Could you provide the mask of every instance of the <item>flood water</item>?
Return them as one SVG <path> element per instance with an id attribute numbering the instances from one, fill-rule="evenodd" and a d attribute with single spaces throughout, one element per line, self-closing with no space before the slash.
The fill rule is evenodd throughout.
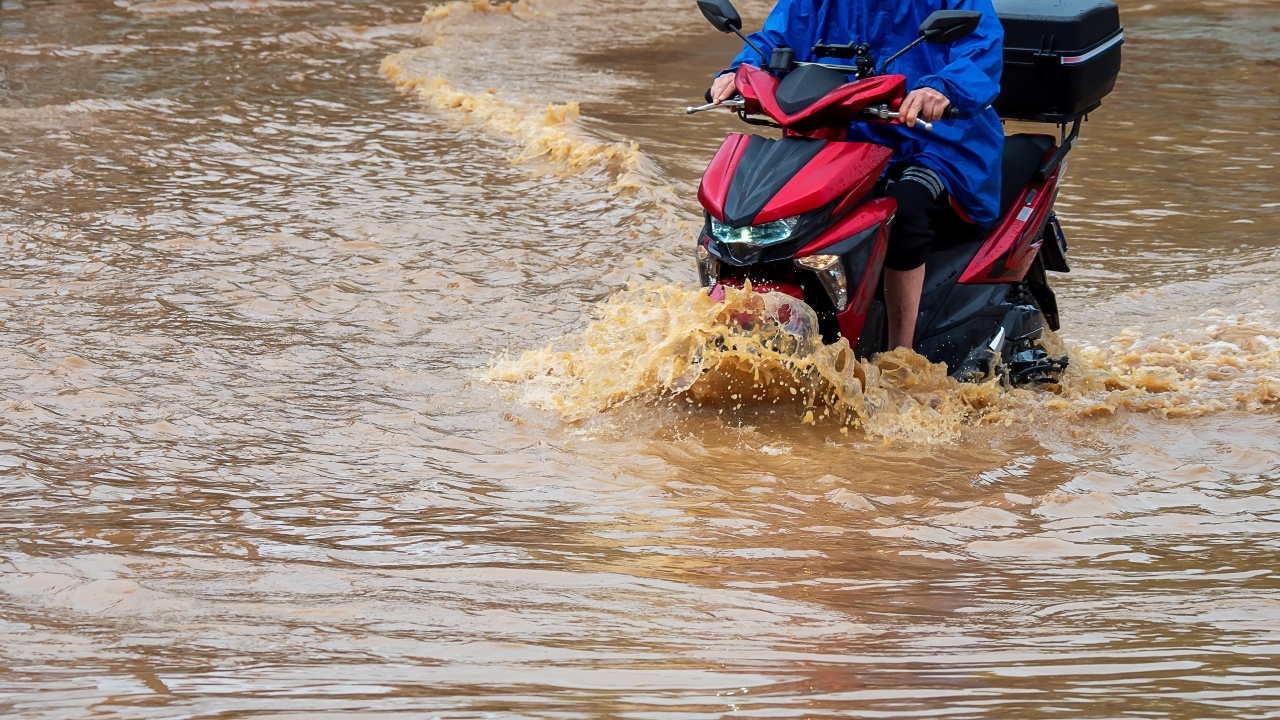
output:
<path id="1" fill-rule="evenodd" d="M 1273 2 L 1125 0 L 1124 74 L 1085 128 L 1058 205 L 1075 270 L 1054 280 L 1073 368 L 1058 392 L 961 387 L 905 356 L 865 367 L 879 380 L 845 423 L 809 397 L 759 407 L 687 402 L 667 377 L 707 314 L 692 263 L 697 177 L 735 118 L 681 113 L 736 50 L 683 0 L 523 0 L 513 6 L 322 0 L 2 0 L 0 29 L 0 714 L 15 718 L 556 717 L 1280 717 L 1280 232 L 1280 6 Z M 759 26 L 769 3 L 740 3 L 747 26 Z"/>

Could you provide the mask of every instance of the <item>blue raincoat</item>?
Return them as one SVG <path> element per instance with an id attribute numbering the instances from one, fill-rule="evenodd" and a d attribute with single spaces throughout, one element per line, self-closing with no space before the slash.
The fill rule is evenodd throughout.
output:
<path id="1" fill-rule="evenodd" d="M 894 160 L 923 165 L 937 172 L 962 210 L 976 223 L 987 227 L 997 220 L 1000 191 L 1000 165 L 1004 139 L 1001 123 L 991 105 L 1000 91 L 1003 29 L 990 0 L 779 0 L 761 30 L 749 36 L 768 56 L 774 47 L 791 47 L 797 61 L 819 61 L 810 51 L 820 40 L 830 44 L 868 43 L 877 65 L 918 37 L 920 24 L 935 10 L 977 10 L 984 16 L 975 32 L 949 45 L 924 43 L 895 60 L 884 72 L 905 75 L 908 90 L 931 87 L 945 95 L 960 112 L 961 120 L 935 122 L 933 132 L 899 125 L 858 123 L 851 128 L 850 140 L 876 143 L 897 149 Z M 731 64 L 731 70 L 746 62 L 759 66 L 762 59 L 748 46 Z M 850 61 L 825 59 L 836 64 Z"/>

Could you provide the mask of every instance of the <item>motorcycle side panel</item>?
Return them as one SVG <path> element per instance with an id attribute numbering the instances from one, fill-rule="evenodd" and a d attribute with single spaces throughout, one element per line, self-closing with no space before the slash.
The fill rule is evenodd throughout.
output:
<path id="1" fill-rule="evenodd" d="M 698 193 L 698 199 L 707 212 L 719 221 L 724 222 L 724 206 L 729 188 L 750 136 L 734 132 L 728 136 L 713 158 L 703 176 Z"/>
<path id="2" fill-rule="evenodd" d="M 881 225 L 873 240 L 869 255 L 854 250 L 850 255 L 851 264 L 861 264 L 863 269 L 853 297 L 846 310 L 836 316 L 841 333 L 849 342 L 852 347 L 857 345 L 866 324 L 867 313 L 877 288 L 884 260 L 887 250 L 889 226 L 887 222 Z M 857 272 L 856 266 L 852 271 Z"/>
<path id="3" fill-rule="evenodd" d="M 933 252 L 928 255 L 921 303 L 922 313 L 917 325 L 915 349 L 933 362 L 944 362 L 954 371 L 974 346 L 993 335 L 1008 310 L 1005 300 L 1008 286 L 1004 284 L 961 284 L 956 282 L 975 257 L 978 247 L 973 243 Z"/>
<path id="4" fill-rule="evenodd" d="M 976 347 L 980 347 L 994 336 L 1013 306 L 1003 303 L 997 303 L 980 307 L 974 313 L 964 317 L 963 321 L 950 327 L 945 331 L 917 340 L 915 350 L 933 362 L 946 364 L 949 375 L 960 367 Z"/>
<path id="5" fill-rule="evenodd" d="M 1057 193 L 1058 183 L 1065 166 L 1064 161 L 1045 182 L 1032 181 L 990 234 L 959 279 L 962 284 L 1015 282 L 1024 278 L 1043 242 L 1043 230 Z"/>
<path id="6" fill-rule="evenodd" d="M 795 257 L 802 257 L 831 251 L 834 247 L 836 253 L 841 254 L 850 248 L 835 248 L 843 241 L 857 235 L 878 223 L 887 226 L 889 220 L 896 213 L 897 207 L 896 201 L 891 198 L 875 198 L 860 205 L 852 212 L 842 218 L 794 254 Z"/>
<path id="7" fill-rule="evenodd" d="M 795 258 L 818 254 L 836 254 L 841 256 L 852 295 L 845 311 L 836 315 L 836 321 L 841 333 L 853 346 L 857 343 L 864 327 L 867 312 L 877 289 L 887 247 L 890 221 L 897 209 L 896 202 L 890 198 L 877 198 L 862 204 L 796 253 Z M 866 238 L 860 237 L 873 229 L 877 231 Z"/>
<path id="8" fill-rule="evenodd" d="M 860 197 L 870 192 L 890 161 L 893 151 L 882 146 L 868 143 L 835 142 L 825 145 L 808 163 L 804 170 L 793 177 L 772 197 L 755 218 L 755 224 L 761 224 L 796 215 L 816 209 L 844 196 Z"/>

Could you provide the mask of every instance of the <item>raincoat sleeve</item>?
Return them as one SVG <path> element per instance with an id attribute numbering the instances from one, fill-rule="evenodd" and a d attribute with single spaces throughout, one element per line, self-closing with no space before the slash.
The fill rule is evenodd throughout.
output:
<path id="1" fill-rule="evenodd" d="M 766 20 L 761 30 L 747 36 L 766 54 L 763 59 L 749 46 L 745 46 L 727 69 L 719 74 L 736 70 L 741 64 L 753 64 L 759 66 L 761 62 L 767 63 L 773 49 L 779 47 L 790 47 L 796 50 L 797 57 L 803 55 L 814 44 L 807 41 L 807 35 L 813 32 L 812 0 L 779 0 Z"/>
<path id="2" fill-rule="evenodd" d="M 953 43 L 948 49 L 948 62 L 939 72 L 921 77 L 916 87 L 930 87 L 944 94 L 964 117 L 971 117 L 983 111 L 993 103 L 1000 91 L 1000 80 L 1003 63 L 1003 29 L 990 0 L 944 0 L 944 9 L 973 10 L 983 13 L 977 29 L 971 34 Z"/>

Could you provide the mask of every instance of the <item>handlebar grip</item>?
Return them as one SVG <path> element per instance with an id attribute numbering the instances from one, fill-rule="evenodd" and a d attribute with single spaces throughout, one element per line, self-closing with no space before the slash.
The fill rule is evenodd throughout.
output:
<path id="1" fill-rule="evenodd" d="M 713 102 L 712 95 L 712 91 L 709 87 L 704 94 L 704 97 L 707 104 L 711 104 Z"/>
<path id="2" fill-rule="evenodd" d="M 942 119 L 949 120 L 954 120 L 959 118 L 960 114 L 959 109 L 953 105 L 949 105 L 944 111 L 942 115 Z"/>

